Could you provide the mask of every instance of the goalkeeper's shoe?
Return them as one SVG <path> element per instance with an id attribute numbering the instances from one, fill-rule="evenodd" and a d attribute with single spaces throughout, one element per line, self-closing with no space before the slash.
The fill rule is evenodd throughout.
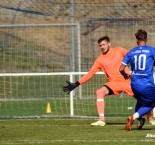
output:
<path id="1" fill-rule="evenodd" d="M 130 131 L 133 124 L 134 123 L 133 116 L 128 116 L 127 121 L 127 125 L 126 123 L 125 129 L 126 131 Z"/>
<path id="2" fill-rule="evenodd" d="M 151 119 L 148 119 L 149 124 L 155 126 L 155 121 L 152 117 Z"/>
<path id="3" fill-rule="evenodd" d="M 90 124 L 92 125 L 90 126 L 105 126 L 106 124 L 106 122 L 101 120 L 98 121 Z"/>
<path id="4" fill-rule="evenodd" d="M 140 119 L 142 120 L 138 120 L 137 130 L 141 130 L 142 128 L 145 123 L 145 118 Z"/>

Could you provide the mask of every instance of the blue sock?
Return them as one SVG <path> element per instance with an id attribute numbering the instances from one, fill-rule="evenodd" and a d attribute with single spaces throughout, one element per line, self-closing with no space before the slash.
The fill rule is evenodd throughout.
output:
<path id="1" fill-rule="evenodd" d="M 141 103 L 137 101 L 135 107 L 135 112 L 136 112 L 142 107 L 142 103 Z"/>
<path id="2" fill-rule="evenodd" d="M 138 112 L 140 117 L 141 117 L 151 111 L 154 107 L 152 106 L 143 106 L 145 107 L 141 107 L 137 112 Z"/>
<path id="3" fill-rule="evenodd" d="M 139 112 L 137 111 L 142 107 L 142 103 L 138 101 L 137 100 L 135 107 L 135 112 Z M 143 119 L 142 118 L 142 116 L 137 119 L 139 120 Z"/>

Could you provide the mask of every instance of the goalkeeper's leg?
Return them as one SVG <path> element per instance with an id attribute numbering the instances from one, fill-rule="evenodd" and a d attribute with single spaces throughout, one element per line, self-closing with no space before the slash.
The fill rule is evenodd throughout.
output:
<path id="1" fill-rule="evenodd" d="M 104 85 L 102 88 L 96 91 L 97 100 L 96 104 L 99 117 L 99 121 L 95 122 L 90 125 L 95 126 L 105 126 L 106 124 L 104 114 L 104 110 L 105 106 L 104 99 L 105 95 L 109 93 L 109 91 Z"/>
<path id="2" fill-rule="evenodd" d="M 104 98 L 105 95 L 103 91 L 101 90 L 97 90 L 96 92 L 97 98 L 96 107 L 97 105 L 97 110 L 99 115 L 99 119 L 103 121 L 105 121 L 104 112 L 105 105 Z"/>

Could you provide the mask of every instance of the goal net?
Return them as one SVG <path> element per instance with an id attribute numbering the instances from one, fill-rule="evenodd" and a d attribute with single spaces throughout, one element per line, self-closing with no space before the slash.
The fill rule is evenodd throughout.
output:
<path id="1" fill-rule="evenodd" d="M 138 0 L 134 2 L 131 0 L 87 0 L 89 1 L 81 0 L 10 0 L 0 0 L 0 75 L 0 118 L 33 117 L 58 117 L 56 116 L 65 117 L 97 117 L 96 102 L 96 90 L 102 86 L 107 81 L 103 72 L 98 72 L 90 81 L 79 87 L 69 94 L 64 93 L 62 90 L 66 80 L 74 82 L 80 77 L 89 71 L 95 59 L 100 53 L 97 42 L 98 38 L 104 35 L 108 35 L 111 38 L 112 46 L 120 46 L 129 50 L 136 45 L 135 41 L 134 34 L 138 29 L 145 29 L 149 35 L 148 44 L 154 46 L 155 34 L 155 24 L 154 17 L 155 13 L 154 6 L 154 2 L 151 0 L 143 1 L 145 0 Z M 120 95 L 112 96 L 107 96 L 105 99 L 105 115 L 108 117 L 121 117 L 126 116 L 134 112 L 135 100 L 127 95 L 122 93 Z"/>

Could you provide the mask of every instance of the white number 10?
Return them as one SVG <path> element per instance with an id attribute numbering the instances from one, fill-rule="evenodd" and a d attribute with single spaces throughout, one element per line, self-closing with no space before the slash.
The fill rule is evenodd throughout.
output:
<path id="1" fill-rule="evenodd" d="M 142 54 L 138 56 L 136 55 L 134 55 L 135 69 L 135 70 L 139 69 L 137 70 L 145 70 L 146 62 L 146 55 L 144 54 Z"/>

